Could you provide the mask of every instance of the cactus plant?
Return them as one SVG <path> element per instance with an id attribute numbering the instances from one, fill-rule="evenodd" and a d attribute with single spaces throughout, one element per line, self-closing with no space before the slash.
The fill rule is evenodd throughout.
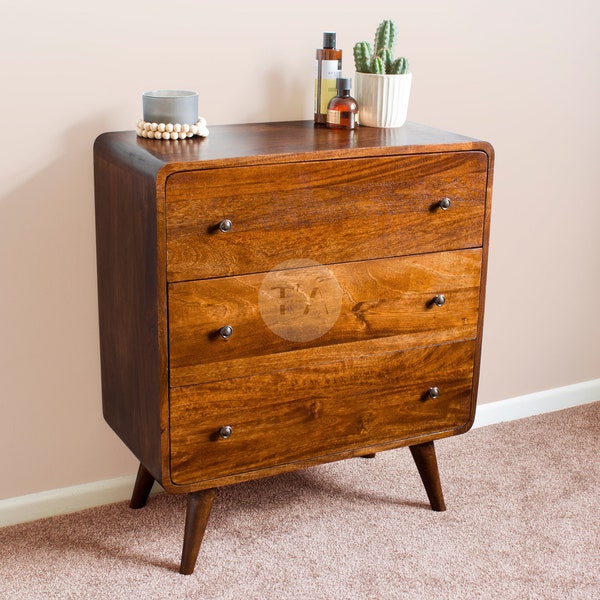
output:
<path id="1" fill-rule="evenodd" d="M 389 20 L 385 20 L 381 22 L 376 31 L 373 49 L 369 43 L 364 41 L 356 43 L 353 49 L 356 71 L 364 73 L 391 74 L 403 74 L 408 73 L 409 64 L 406 58 L 402 57 L 394 60 L 393 49 L 397 35 L 397 30 L 393 21 Z"/>
<path id="2" fill-rule="evenodd" d="M 392 20 L 384 20 L 377 28 L 375 36 L 375 54 L 377 55 L 386 50 L 392 50 L 396 40 L 396 27 Z"/>
<path id="3" fill-rule="evenodd" d="M 353 51 L 356 69 L 357 71 L 362 72 L 370 72 L 370 67 L 372 59 L 372 51 L 371 46 L 368 42 L 362 41 L 364 42 L 359 42 L 354 46 Z"/>
<path id="4" fill-rule="evenodd" d="M 386 74 L 385 64 L 383 59 L 379 56 L 375 56 L 371 62 L 370 71 L 371 73 L 380 74 Z"/>
<path id="5" fill-rule="evenodd" d="M 408 62 L 405 57 L 401 57 L 393 61 L 388 72 L 391 74 L 403 74 L 408 72 Z"/>

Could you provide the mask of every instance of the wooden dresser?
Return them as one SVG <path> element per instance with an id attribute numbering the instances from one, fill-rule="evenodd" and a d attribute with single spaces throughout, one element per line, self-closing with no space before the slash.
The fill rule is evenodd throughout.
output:
<path id="1" fill-rule="evenodd" d="M 155 480 L 169 493 L 188 493 L 181 573 L 192 573 L 217 487 L 346 458 L 369 455 L 406 445 L 410 448 L 433 510 L 445 510 L 433 441 L 467 431 L 474 420 L 480 356 L 494 150 L 490 144 L 412 123 L 398 129 L 360 128 L 353 132 L 315 128 L 311 121 L 211 127 L 210 138 L 173 141 L 140 139 L 132 132 L 105 133 L 96 140 L 94 151 L 99 306 L 103 407 L 106 421 L 141 462 L 130 506 L 143 507 Z"/>

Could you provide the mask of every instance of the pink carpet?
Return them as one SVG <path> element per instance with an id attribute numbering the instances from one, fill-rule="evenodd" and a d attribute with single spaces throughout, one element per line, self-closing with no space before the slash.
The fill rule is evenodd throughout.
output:
<path id="1" fill-rule="evenodd" d="M 147 507 L 134 512 L 120 503 L 0 530 L 0 599 L 70 599 L 354 599 L 600 599 L 600 520 L 597 513 L 600 502 L 600 402 L 571 409 L 480 429 L 437 443 L 438 459 L 448 511 L 439 514 L 431 511 L 407 448 L 380 454 L 374 459 L 354 459 L 219 490 L 194 574 L 186 577 L 177 573 L 183 534 L 185 499 L 161 494 L 152 496 Z"/>

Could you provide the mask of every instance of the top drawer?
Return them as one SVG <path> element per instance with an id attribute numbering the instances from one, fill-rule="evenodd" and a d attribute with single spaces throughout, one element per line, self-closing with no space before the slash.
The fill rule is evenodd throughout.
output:
<path id="1" fill-rule="evenodd" d="M 482 242 L 486 186 L 487 154 L 478 151 L 349 159 L 217 169 L 176 173 L 168 177 L 166 189 L 167 251 L 167 275 L 169 282 L 267 271 L 284 261 L 306 259 L 308 265 L 315 261 L 323 264 L 481 246 Z M 439 206 L 444 197 L 451 201 L 446 211 Z"/>

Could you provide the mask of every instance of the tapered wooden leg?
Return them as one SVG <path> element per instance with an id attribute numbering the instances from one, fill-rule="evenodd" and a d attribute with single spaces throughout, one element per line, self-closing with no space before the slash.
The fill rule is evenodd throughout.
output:
<path id="1" fill-rule="evenodd" d="M 130 508 L 137 509 L 144 507 L 146 503 L 155 480 L 151 474 L 147 470 L 144 465 L 140 463 L 130 503 Z"/>
<path id="2" fill-rule="evenodd" d="M 426 491 L 431 507 L 435 511 L 445 511 L 446 509 L 442 491 L 435 451 L 434 443 L 432 441 L 426 443 L 415 445 L 409 447 Z"/>
<path id="3" fill-rule="evenodd" d="M 216 489 L 213 488 L 188 494 L 187 505 L 184 540 L 181 563 L 179 573 L 187 575 L 193 573 L 200 547 L 211 510 L 215 495 Z"/>

